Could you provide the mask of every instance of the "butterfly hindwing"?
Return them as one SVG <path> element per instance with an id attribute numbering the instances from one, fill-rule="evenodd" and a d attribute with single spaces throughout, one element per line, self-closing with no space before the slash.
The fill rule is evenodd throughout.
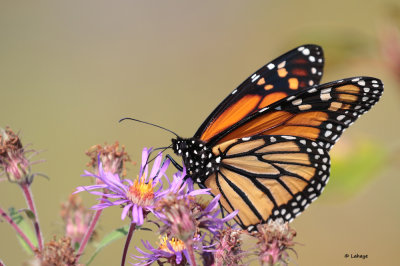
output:
<path id="1" fill-rule="evenodd" d="M 218 144 L 234 139 L 257 135 L 289 135 L 301 137 L 318 142 L 318 144 L 323 145 L 328 149 L 337 141 L 345 129 L 351 125 L 357 118 L 369 110 L 379 99 L 383 91 L 383 85 L 381 81 L 377 79 L 368 77 L 358 77 L 333 82 L 317 86 L 311 87 L 296 94 L 288 97 L 248 117 L 242 122 L 235 125 L 217 140 Z"/>
<path id="2" fill-rule="evenodd" d="M 251 226 L 264 222 L 270 219 L 282 218 L 286 221 L 290 221 L 298 215 L 314 200 L 319 196 L 328 180 L 330 163 L 328 151 L 314 142 L 300 137 L 273 135 L 275 136 L 257 136 L 249 138 L 237 139 L 226 145 L 221 145 L 217 148 L 221 151 L 222 160 L 218 170 L 204 181 L 204 185 L 209 188 L 214 195 L 221 194 L 220 202 L 227 211 L 240 210 L 235 220 L 243 227 L 251 230 Z"/>
<path id="3" fill-rule="evenodd" d="M 304 45 L 290 51 L 262 67 L 248 78 L 223 101 L 210 115 L 204 122 L 195 135 L 195 137 L 204 141 L 208 141 L 217 134 L 223 131 L 248 116 L 273 103 L 315 84 L 319 84 L 323 69 L 323 52 L 321 47 L 314 45 Z"/>

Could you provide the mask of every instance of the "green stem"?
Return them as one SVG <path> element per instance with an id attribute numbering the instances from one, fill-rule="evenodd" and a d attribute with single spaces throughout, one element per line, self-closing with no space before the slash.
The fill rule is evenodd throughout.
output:
<path id="1" fill-rule="evenodd" d="M 32 251 L 33 252 L 34 252 L 36 248 L 35 247 L 26 235 L 12 219 L 0 206 L 0 216 L 4 218 L 14 229 L 26 243 L 29 246 Z"/>

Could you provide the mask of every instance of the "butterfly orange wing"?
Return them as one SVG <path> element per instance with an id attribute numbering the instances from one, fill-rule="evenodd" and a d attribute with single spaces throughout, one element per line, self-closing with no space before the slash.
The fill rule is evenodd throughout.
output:
<path id="1" fill-rule="evenodd" d="M 216 135 L 224 131 L 247 117 L 251 114 L 255 113 L 269 105 L 308 87 L 319 83 L 322 74 L 323 66 L 323 52 L 321 47 L 314 45 L 305 45 L 292 50 L 262 67 L 247 79 L 224 100 L 210 115 L 201 126 L 194 136 L 194 137 L 203 141 L 207 142 Z"/>
<path id="2" fill-rule="evenodd" d="M 214 137 L 212 142 L 221 144 L 230 140 L 258 135 L 287 135 L 301 137 L 311 140 L 329 149 L 339 138 L 344 130 L 349 126 L 360 116 L 370 109 L 379 99 L 383 91 L 383 85 L 381 81 L 377 79 L 368 77 L 357 77 L 333 82 L 310 88 L 277 102 L 270 106 L 262 109 L 233 126 L 228 130 Z"/>
<path id="3" fill-rule="evenodd" d="M 221 152 L 222 160 L 218 170 L 205 180 L 204 186 L 211 188 L 211 193 L 215 195 L 221 194 L 220 203 L 230 213 L 236 210 L 240 210 L 235 219 L 242 227 L 251 230 L 256 224 L 266 222 L 270 219 L 282 218 L 286 221 L 290 221 L 298 215 L 313 201 L 319 196 L 328 180 L 330 163 L 328 151 L 318 146 L 314 146 L 312 141 L 307 139 L 289 136 L 257 136 L 249 138 L 237 139 L 224 146 L 215 147 Z"/>

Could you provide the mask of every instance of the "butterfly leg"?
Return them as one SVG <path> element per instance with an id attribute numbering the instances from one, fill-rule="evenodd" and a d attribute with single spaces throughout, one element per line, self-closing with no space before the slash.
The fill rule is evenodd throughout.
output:
<path id="1" fill-rule="evenodd" d="M 183 171 L 183 167 L 176 162 L 169 154 L 167 154 L 165 160 L 164 158 L 164 162 L 166 159 L 169 159 L 171 162 L 175 167 L 178 171 Z"/>

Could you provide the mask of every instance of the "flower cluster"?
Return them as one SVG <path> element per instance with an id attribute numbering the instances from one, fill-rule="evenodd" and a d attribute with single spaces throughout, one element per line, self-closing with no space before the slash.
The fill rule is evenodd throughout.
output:
<path id="1" fill-rule="evenodd" d="M 257 226 L 257 232 L 251 234 L 228 224 L 238 214 L 237 210 L 221 218 L 220 195 L 216 195 L 211 199 L 208 189 L 195 189 L 192 180 L 187 176 L 185 166 L 169 179 L 166 173 L 170 161 L 158 153 L 154 158 L 150 158 L 153 151 L 144 147 L 139 172 L 135 179 L 125 178 L 125 163 L 130 160 L 123 146 L 121 150 L 117 141 L 114 145 L 94 146 L 86 153 L 91 159 L 92 171 L 85 171 L 83 176 L 94 178 L 95 182 L 90 185 L 77 187 L 75 192 L 69 197 L 68 201 L 62 204 L 61 214 L 65 227 L 65 235 L 44 244 L 37 214 L 30 188 L 34 174 L 31 173 L 29 160 L 18 136 L 10 128 L 1 131 L 0 142 L 0 166 L 10 181 L 18 184 L 22 189 L 27 201 L 28 208 L 26 213 L 31 216 L 37 239 L 33 241 L 28 237 L 28 233 L 21 229 L 15 221 L 14 214 L 8 213 L 0 205 L 0 216 L 12 226 L 26 244 L 27 248 L 35 254 L 35 260 L 31 262 L 42 265 L 80 265 L 79 260 L 84 253 L 86 246 L 96 233 L 95 229 L 103 210 L 109 207 L 117 206 L 121 208 L 121 220 L 129 220 L 129 230 L 116 230 L 120 233 L 126 232 L 126 240 L 122 255 L 121 265 L 125 265 L 127 254 L 134 230 L 144 229 L 152 231 L 154 239 L 159 239 L 156 244 L 146 240 L 141 240 L 143 247 L 136 246 L 136 254 L 131 255 L 133 265 L 150 265 L 154 263 L 161 265 L 168 263 L 172 265 L 194 265 L 201 260 L 204 265 L 220 266 L 225 265 L 242 265 L 248 257 L 256 255 L 262 264 L 271 265 L 278 263 L 285 264 L 289 257 L 288 252 L 294 244 L 293 239 L 296 233 L 280 220 Z M 99 197 L 97 203 L 91 207 L 94 213 L 84 207 L 82 200 L 75 193 L 88 192 Z M 242 248 L 242 235 L 258 240 L 256 247 L 245 252 Z"/>
<path id="2" fill-rule="evenodd" d="M 100 202 L 91 208 L 98 210 L 113 206 L 122 206 L 121 220 L 129 217 L 133 226 L 140 226 L 144 224 L 148 216 L 151 212 L 157 220 L 153 220 L 158 226 L 159 242 L 155 246 L 146 240 L 142 240 L 143 248 L 135 247 L 140 255 L 131 255 L 138 265 L 150 265 L 156 262 L 160 264 L 167 263 L 174 265 L 195 264 L 196 256 L 201 256 L 204 263 L 208 265 L 233 265 L 242 264 L 244 259 L 251 254 L 256 254 L 262 264 L 273 265 L 279 262 L 284 263 L 288 257 L 287 250 L 291 248 L 294 244 L 292 240 L 295 235 L 294 231 L 278 220 L 257 227 L 258 231 L 249 235 L 258 240 L 257 252 L 243 252 L 241 236 L 246 233 L 242 231 L 225 225 L 237 214 L 237 210 L 223 218 L 219 218 L 220 214 L 219 203 L 220 195 L 216 195 L 210 202 L 205 203 L 201 197 L 209 194 L 209 189 L 194 189 L 193 182 L 187 177 L 185 168 L 180 172 L 175 173 L 170 181 L 166 175 L 166 171 L 169 165 L 169 160 L 162 161 L 162 153 L 156 155 L 150 174 L 148 162 L 152 149 L 143 148 L 142 161 L 138 177 L 133 181 L 129 179 L 122 179 L 118 173 L 113 173 L 104 169 L 103 164 L 104 160 L 98 159 L 98 167 L 96 173 L 85 172 L 85 176 L 90 176 L 97 179 L 96 184 L 77 188 L 77 192 L 87 191 L 101 197 Z M 127 244 L 131 240 L 128 236 Z M 137 227 L 131 227 L 132 231 Z"/>
<path id="3" fill-rule="evenodd" d="M 224 218 L 219 218 L 219 194 L 208 204 L 202 203 L 198 195 L 208 195 L 208 189 L 194 189 L 192 181 L 186 177 L 186 169 L 173 175 L 171 182 L 165 174 L 169 164 L 169 160 L 162 161 L 162 153 L 156 155 L 150 174 L 148 162 L 152 149 L 143 148 L 142 161 L 138 177 L 133 181 L 129 179 L 122 179 L 119 174 L 108 171 L 103 167 L 104 160 L 99 157 L 97 171 L 93 173 L 86 171 L 85 176 L 93 177 L 97 180 L 95 185 L 78 187 L 75 193 L 86 191 L 101 197 L 100 202 L 92 207 L 95 211 L 113 206 L 122 206 L 121 220 L 128 217 L 135 226 L 142 226 L 150 212 L 157 218 L 156 222 L 160 228 L 161 239 L 158 247 L 154 248 L 147 240 L 142 242 L 147 252 L 137 248 L 141 255 L 132 257 L 140 260 L 140 264 L 149 264 L 162 259 L 179 264 L 184 260 L 188 262 L 194 259 L 194 250 L 202 251 L 209 247 L 205 239 L 213 239 L 218 232 L 224 228 L 224 224 L 235 216 L 237 212 L 232 213 Z"/>

